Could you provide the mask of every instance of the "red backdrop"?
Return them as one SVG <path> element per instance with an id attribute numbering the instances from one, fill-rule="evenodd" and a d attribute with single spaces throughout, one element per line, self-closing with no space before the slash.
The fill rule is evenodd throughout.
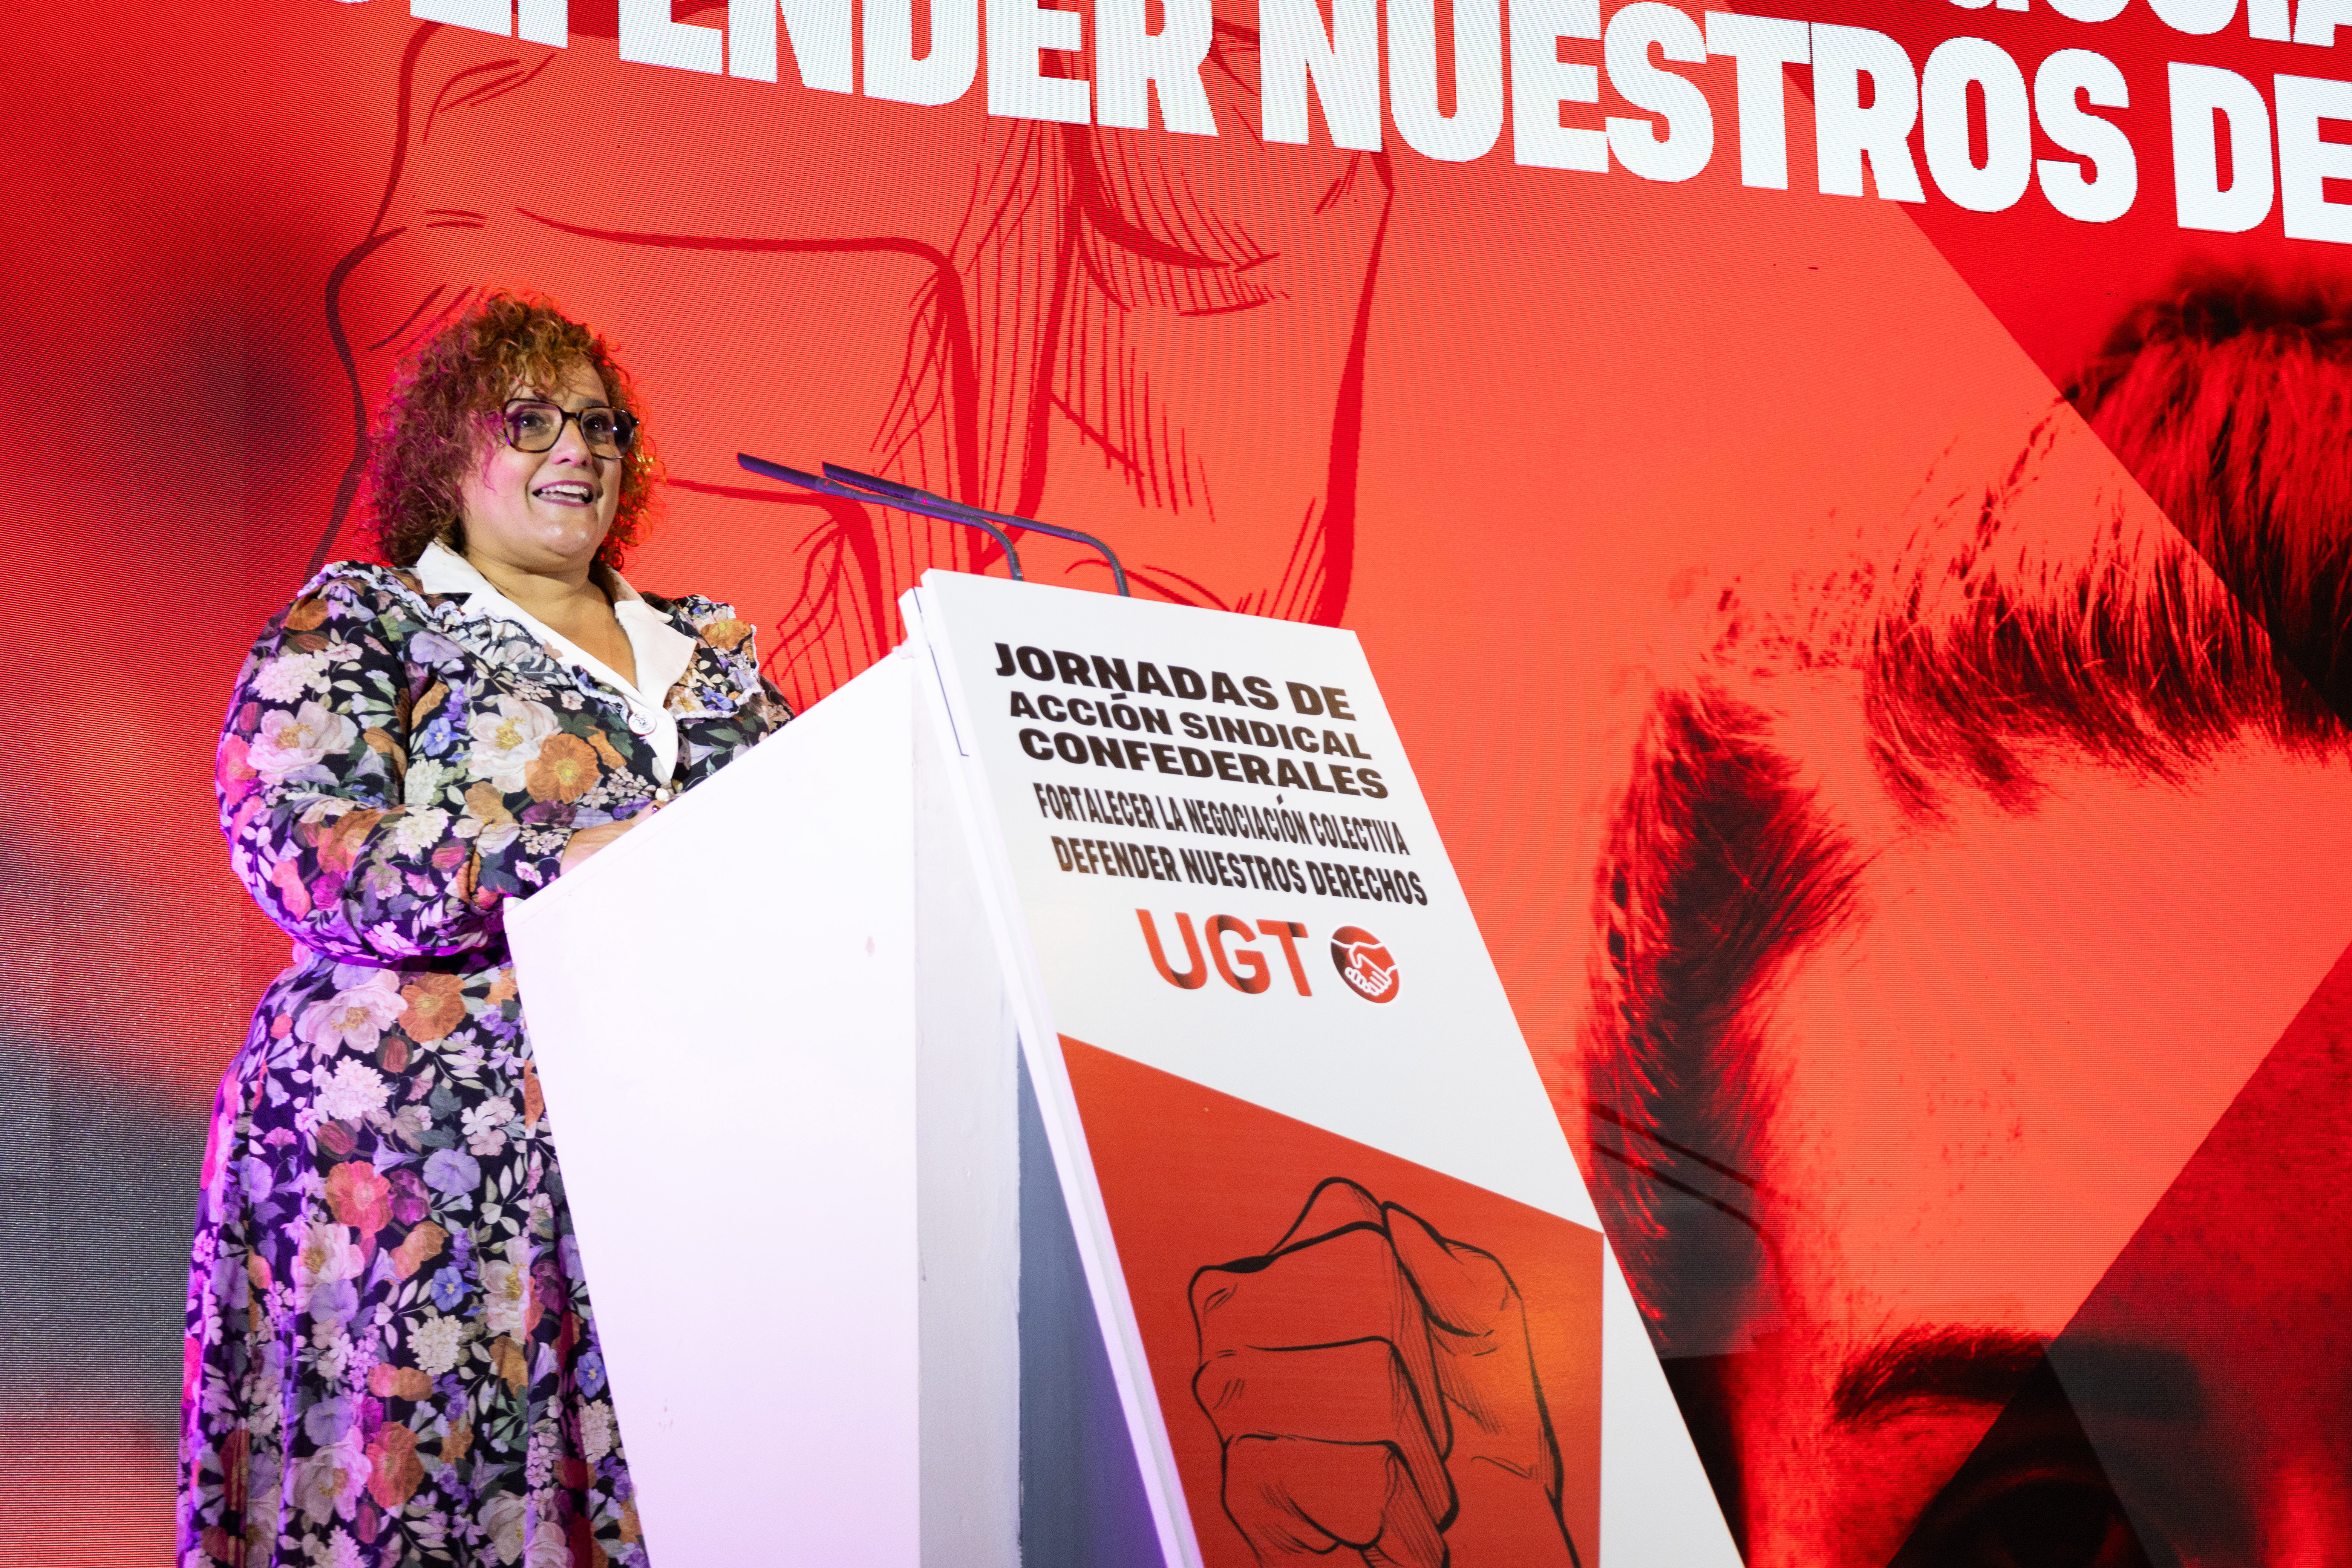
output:
<path id="1" fill-rule="evenodd" d="M 739 448 L 803 466 L 840 460 L 1110 535 L 1154 595 L 1352 626 L 1364 637 L 1536 1054 L 1580 1149 L 1593 855 L 1655 671 L 1685 657 L 1722 583 L 1796 570 L 1832 540 L 1900 518 L 1931 471 L 1999 468 L 2120 310 L 2200 258 L 2341 274 L 2341 248 L 2282 237 L 2278 213 L 2246 237 L 2189 234 L 2172 221 L 2162 69 L 2168 58 L 2326 75 L 2333 50 L 2178 34 L 2138 8 L 2093 32 L 2053 16 L 1807 0 L 1806 19 L 1885 27 L 1918 58 L 1965 23 L 2029 61 L 2059 46 L 2105 48 L 2131 80 L 2140 198 L 2120 223 L 2074 224 L 2029 196 L 2000 215 L 1816 193 L 1804 68 L 1790 72 L 1790 191 L 1738 183 L 1730 61 L 1679 66 L 1715 106 L 1716 158 L 1686 184 L 1518 166 L 1500 148 L 1459 165 L 1421 156 L 1258 141 L 1255 7 L 1227 8 L 1208 78 L 1217 139 L 989 118 L 982 86 L 935 109 L 775 86 L 617 61 L 611 19 L 578 5 L 567 51 L 415 22 L 392 0 L 284 6 L 132 15 L 79 7 L 19 19 L 0 69 L 13 120 L 0 423 L 13 451 L 5 531 L 5 910 L 8 1356 L 0 1390 L 0 1533 L 12 1561 L 150 1563 L 164 1556 L 185 1237 L 206 1099 L 285 943 L 227 877 L 213 820 L 208 755 L 229 679 L 248 639 L 320 559 L 368 551 L 352 467 L 364 420 L 396 355 L 486 286 L 541 288 L 610 332 L 641 383 L 675 486 L 635 580 L 734 598 L 795 700 L 814 701 L 896 641 L 895 595 L 929 563 L 987 569 L 989 558 L 906 519 L 773 493 L 732 465 Z M 2234 1090 L 2227 1084 L 2147 1157 L 2177 1171 Z M 1099 569 L 1036 542 L 1034 578 L 1100 586 Z M 2340 919 L 2314 907 L 2314 947 L 2341 946 Z M 1579 124 L 1639 112 L 1611 89 Z M 2114 1258 L 2131 1226 L 2080 1245 Z"/>

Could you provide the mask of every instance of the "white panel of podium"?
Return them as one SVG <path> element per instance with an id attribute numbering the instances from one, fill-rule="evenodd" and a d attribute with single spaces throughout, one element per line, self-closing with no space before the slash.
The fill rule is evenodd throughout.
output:
<path id="1" fill-rule="evenodd" d="M 649 1551 L 664 1568 L 732 1568 L 768 1563 L 1005 1568 L 1018 1561 L 1018 1162 L 1015 1039 L 970 862 L 913 679 L 929 671 L 903 655 L 884 660 L 738 763 L 510 914 L 509 932 Z"/>

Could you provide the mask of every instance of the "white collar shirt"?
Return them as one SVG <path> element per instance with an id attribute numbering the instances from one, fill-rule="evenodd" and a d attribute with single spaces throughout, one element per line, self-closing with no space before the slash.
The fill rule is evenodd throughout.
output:
<path id="1" fill-rule="evenodd" d="M 614 615 L 631 647 L 638 679 L 633 683 L 505 597 L 467 559 L 437 542 L 429 543 L 412 569 L 425 594 L 465 596 L 469 617 L 493 616 L 518 624 L 541 639 L 551 655 L 622 698 L 627 706 L 629 729 L 647 744 L 654 757 L 656 780 L 667 782 L 674 773 L 680 747 L 677 721 L 666 707 L 666 695 L 688 672 L 697 640 L 682 632 L 615 573 L 604 574 L 613 589 Z"/>

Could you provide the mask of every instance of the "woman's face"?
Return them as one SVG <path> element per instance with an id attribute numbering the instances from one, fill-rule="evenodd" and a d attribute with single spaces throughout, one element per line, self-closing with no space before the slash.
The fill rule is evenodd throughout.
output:
<path id="1" fill-rule="evenodd" d="M 618 507 L 624 459 L 592 453 L 576 420 L 565 420 L 552 447 L 536 454 L 515 449 L 500 428 L 487 436 L 479 459 L 461 488 L 460 500 L 466 554 L 517 569 L 548 574 L 566 574 L 584 568 L 603 543 Z M 554 388 L 518 387 L 512 395 L 552 402 L 569 413 L 609 404 L 605 385 L 593 368 L 582 364 Z"/>

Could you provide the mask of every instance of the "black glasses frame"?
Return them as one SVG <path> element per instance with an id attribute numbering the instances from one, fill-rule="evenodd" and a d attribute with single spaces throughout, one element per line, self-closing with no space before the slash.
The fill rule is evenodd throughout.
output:
<path id="1" fill-rule="evenodd" d="M 589 451 L 599 456 L 622 457 L 632 448 L 640 424 L 632 414 L 603 405 L 593 405 L 577 411 L 565 411 L 558 405 L 542 398 L 518 398 L 509 400 L 501 409 L 501 428 L 508 446 L 519 451 L 534 454 L 551 450 L 560 441 L 565 423 L 577 423 Z M 515 416 L 519 410 L 531 408 L 545 409 L 558 416 L 554 428 L 543 446 L 525 446 L 520 437 Z M 614 445 L 609 452 L 600 447 L 589 433 L 584 418 L 588 414 L 609 413 L 614 418 Z"/>

